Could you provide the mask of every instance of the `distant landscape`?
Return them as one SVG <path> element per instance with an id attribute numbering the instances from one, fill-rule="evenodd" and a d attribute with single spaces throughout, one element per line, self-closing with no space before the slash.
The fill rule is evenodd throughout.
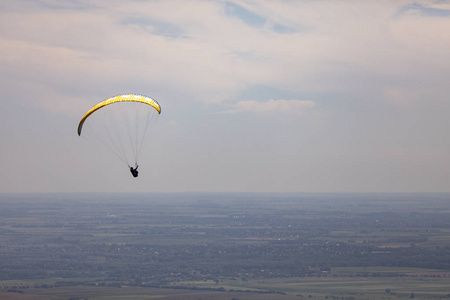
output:
<path id="1" fill-rule="evenodd" d="M 406 194 L 250 194 L 164 193 L 160 194 L 0 194 L 0 299 L 132 299 L 340 299 L 344 300 L 369 299 L 437 299 L 450 298 L 450 194 L 428 193 Z"/>

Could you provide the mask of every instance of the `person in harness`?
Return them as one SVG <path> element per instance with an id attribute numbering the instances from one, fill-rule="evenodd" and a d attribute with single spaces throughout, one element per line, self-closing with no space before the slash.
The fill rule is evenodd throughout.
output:
<path id="1" fill-rule="evenodd" d="M 134 168 L 130 166 L 130 171 L 134 178 L 135 176 L 135 178 L 138 177 L 138 173 L 137 168 L 138 170 L 138 165 L 136 164 L 135 168 Z"/>

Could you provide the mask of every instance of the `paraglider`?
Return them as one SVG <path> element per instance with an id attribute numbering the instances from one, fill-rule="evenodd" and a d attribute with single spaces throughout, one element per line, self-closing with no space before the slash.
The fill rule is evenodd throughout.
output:
<path id="1" fill-rule="evenodd" d="M 97 104 L 85 113 L 78 125 L 78 135 L 90 140 L 91 139 L 99 141 L 116 154 L 128 167 L 133 177 L 138 177 L 138 160 L 144 144 L 145 139 L 161 112 L 161 108 L 159 104 L 156 100 L 145 96 L 133 94 L 125 94 L 109 98 Z"/>
<path id="2" fill-rule="evenodd" d="M 136 165 L 135 168 L 134 168 L 130 166 L 130 171 L 133 176 L 134 177 L 138 177 L 138 173 L 137 168 L 138 170 L 138 165 Z"/>

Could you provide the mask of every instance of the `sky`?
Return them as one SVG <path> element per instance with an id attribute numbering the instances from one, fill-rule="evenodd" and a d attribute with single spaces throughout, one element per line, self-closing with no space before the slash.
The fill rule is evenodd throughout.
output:
<path id="1" fill-rule="evenodd" d="M 389 1 L 281 0 L 160 0 L 16 0 L 0 2 L 0 143 L 1 155 L 0 192 L 394 192 L 450 192 L 450 117 L 450 1 L 408 0 Z M 97 103 L 112 96 L 129 93 L 146 95 L 159 101 L 162 112 L 149 136 L 139 163 L 140 176 L 135 180 L 123 163 L 108 149 L 77 136 L 78 123 L 85 112 Z"/>

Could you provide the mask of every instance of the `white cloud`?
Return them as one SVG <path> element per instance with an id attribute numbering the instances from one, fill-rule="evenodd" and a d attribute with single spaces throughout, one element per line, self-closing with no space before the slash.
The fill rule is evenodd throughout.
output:
<path id="1" fill-rule="evenodd" d="M 234 1 L 239 5 L 266 20 L 267 26 L 249 26 L 226 13 L 226 1 L 192 1 L 186 6 L 183 1 L 127 2 L 95 1 L 93 6 L 85 5 L 85 9 L 52 9 L 43 7 L 35 12 L 1 14 L 0 34 L 4 40 L 0 45 L 0 52 L 10 52 L 7 44 L 15 44 L 16 62 L 0 61 L 3 67 L 12 65 L 5 73 L 13 74 L 18 71 L 35 75 L 38 64 L 41 76 L 32 80 L 64 92 L 70 79 L 77 86 L 101 85 L 104 90 L 114 94 L 127 88 L 154 90 L 158 87 L 170 91 L 173 101 L 195 100 L 200 103 L 218 103 L 235 99 L 241 90 L 253 85 L 265 85 L 293 91 L 300 97 L 317 93 L 342 96 L 352 94 L 352 98 L 364 98 L 363 93 L 379 90 L 415 86 L 416 77 L 429 82 L 440 81 L 448 76 L 449 61 L 446 49 L 450 48 L 448 18 L 422 18 L 418 16 L 395 17 L 397 12 L 410 1 L 386 1 L 354 2 L 350 1 L 290 2 L 262 1 Z M 293 28 L 288 34 L 280 34 L 273 30 L 274 23 Z M 398 81 L 409 86 L 395 86 Z M 384 82 L 377 80 L 383 75 Z"/>
<path id="2" fill-rule="evenodd" d="M 271 99 L 271 100 L 264 102 L 257 101 L 253 100 L 240 101 L 235 104 L 231 110 L 225 111 L 221 113 L 228 113 L 232 114 L 237 113 L 247 113 L 245 112 L 254 113 L 279 112 L 284 113 L 294 113 L 294 114 L 302 112 L 307 109 L 313 108 L 316 104 L 312 101 L 308 100 L 287 100 L 281 99 L 275 100 Z"/>

